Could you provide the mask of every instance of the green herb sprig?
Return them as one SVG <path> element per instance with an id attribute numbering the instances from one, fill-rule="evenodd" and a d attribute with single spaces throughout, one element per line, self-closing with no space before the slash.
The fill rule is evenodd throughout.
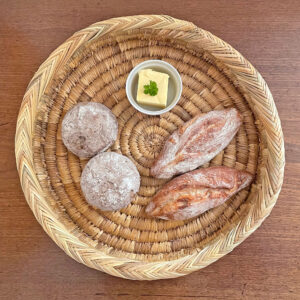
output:
<path id="1" fill-rule="evenodd" d="M 151 81 L 150 79 L 150 84 L 148 85 L 144 85 L 144 94 L 148 94 L 152 96 L 153 96 L 157 95 L 158 91 L 157 83 L 155 81 Z"/>

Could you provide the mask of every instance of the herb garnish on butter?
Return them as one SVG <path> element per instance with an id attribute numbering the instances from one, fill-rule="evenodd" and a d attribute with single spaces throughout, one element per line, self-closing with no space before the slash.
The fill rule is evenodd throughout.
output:
<path id="1" fill-rule="evenodd" d="M 148 94 L 152 96 L 153 96 L 157 95 L 158 91 L 157 83 L 155 81 L 151 81 L 150 79 L 150 84 L 148 85 L 144 85 L 144 94 Z"/>

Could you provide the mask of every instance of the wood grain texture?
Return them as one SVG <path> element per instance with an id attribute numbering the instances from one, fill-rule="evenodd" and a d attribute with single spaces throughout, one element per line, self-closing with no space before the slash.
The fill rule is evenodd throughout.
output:
<path id="1" fill-rule="evenodd" d="M 300 4 L 296 1 L 272 1 L 244 3 L 237 1 L 186 1 L 183 7 L 181 1 L 165 2 L 152 0 L 150 10 L 146 1 L 130 1 L 121 4 L 117 1 L 63 1 L 53 1 L 49 3 L 45 1 L 0 1 L 0 142 L 0 215 L 0 299 L 60 299 L 64 298 L 127 299 L 254 299 L 300 299 L 300 262 L 299 245 L 300 181 L 299 177 L 300 161 L 299 141 L 300 111 L 299 89 L 300 62 L 299 58 L 300 43 L 298 39 L 300 31 Z M 270 216 L 258 231 L 231 253 L 218 262 L 198 272 L 182 278 L 153 282 L 131 282 L 113 277 L 87 268 L 67 257 L 47 236 L 34 218 L 25 200 L 20 187 L 14 160 L 14 143 L 15 123 L 18 111 L 26 86 L 39 66 L 53 50 L 74 32 L 94 22 L 111 17 L 144 13 L 163 13 L 194 22 L 198 26 L 208 30 L 228 42 L 252 62 L 266 80 L 272 92 L 280 115 L 285 136 L 287 161 L 285 183 L 278 201 Z"/>

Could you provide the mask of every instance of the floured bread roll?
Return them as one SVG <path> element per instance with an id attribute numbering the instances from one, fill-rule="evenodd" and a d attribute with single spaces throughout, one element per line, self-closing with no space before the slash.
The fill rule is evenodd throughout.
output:
<path id="1" fill-rule="evenodd" d="M 108 211 L 119 210 L 129 204 L 140 187 L 140 176 L 136 167 L 130 159 L 125 156 L 112 152 L 104 152 L 106 153 L 101 153 L 92 158 L 87 164 L 84 169 L 81 176 L 81 189 L 88 203 L 103 210 Z"/>
<path id="2" fill-rule="evenodd" d="M 67 112 L 62 122 L 62 138 L 63 142 L 69 151 L 80 157 L 85 158 L 91 157 L 102 151 L 106 150 L 113 144 L 117 137 L 118 129 L 118 124 L 116 118 L 110 110 L 105 106 L 99 103 L 91 102 L 79 103 Z"/>

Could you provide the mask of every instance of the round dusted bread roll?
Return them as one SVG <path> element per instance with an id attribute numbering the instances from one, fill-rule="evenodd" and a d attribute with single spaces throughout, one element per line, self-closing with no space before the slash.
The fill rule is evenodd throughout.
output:
<path id="1" fill-rule="evenodd" d="M 98 153 L 107 149 L 113 144 L 117 137 L 118 129 L 118 125 L 116 117 L 113 114 L 107 107 L 99 103 L 91 102 L 81 103 L 76 105 L 70 110 L 66 114 L 62 122 L 62 140 L 67 149 L 76 155 L 83 158 L 91 157 Z"/>
<path id="2" fill-rule="evenodd" d="M 80 182 L 82 191 L 88 203 L 102 210 L 107 211 L 119 210 L 129 204 L 139 189 L 140 185 L 140 176 L 138 170 L 131 160 L 125 156 L 112 152 L 105 152 L 97 155 L 90 160 L 85 167 L 82 173 Z"/>

